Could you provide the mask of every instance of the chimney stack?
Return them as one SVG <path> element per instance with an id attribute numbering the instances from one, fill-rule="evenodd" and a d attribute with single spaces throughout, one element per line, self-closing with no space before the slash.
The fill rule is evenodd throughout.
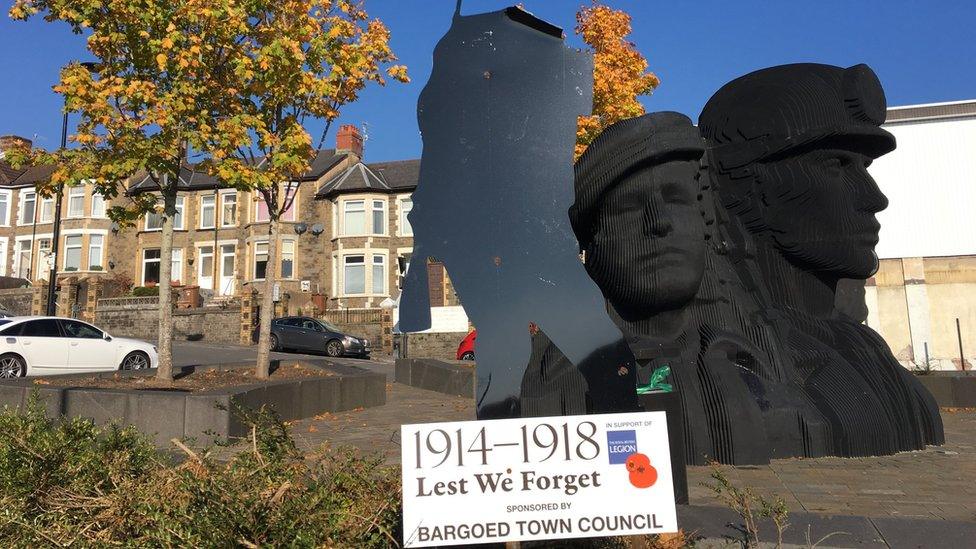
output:
<path id="1" fill-rule="evenodd" d="M 4 135 L 0 137 L 0 158 L 4 157 L 7 151 L 11 150 L 17 147 L 21 147 L 32 148 L 32 141 L 23 137 L 15 135 Z"/>
<path id="2" fill-rule="evenodd" d="M 340 127 L 337 133 L 336 140 L 336 151 L 350 153 L 356 155 L 360 161 L 363 157 L 363 137 L 356 125 L 346 124 Z"/>

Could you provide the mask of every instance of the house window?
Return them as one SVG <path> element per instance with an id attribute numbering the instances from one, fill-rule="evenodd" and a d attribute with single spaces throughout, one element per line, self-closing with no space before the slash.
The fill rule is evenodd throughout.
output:
<path id="1" fill-rule="evenodd" d="M 161 230 L 162 226 L 162 198 L 160 197 L 157 201 L 158 206 L 157 211 L 151 212 L 146 214 L 146 231 Z M 173 224 L 174 229 L 181 230 L 184 228 L 183 221 L 183 217 L 185 201 L 185 197 L 178 197 L 176 200 L 176 213 Z"/>
<path id="2" fill-rule="evenodd" d="M 37 196 L 35 192 L 22 193 L 22 203 L 20 219 L 20 224 L 25 225 L 34 223 L 36 210 L 36 204 Z"/>
<path id="3" fill-rule="evenodd" d="M 215 227 L 216 201 L 216 197 L 212 195 L 201 196 L 200 205 L 200 229 L 211 229 Z"/>
<path id="4" fill-rule="evenodd" d="M 401 236 L 412 236 L 413 234 L 408 215 L 412 209 L 412 198 L 405 198 L 400 201 L 400 213 L 399 218 L 400 222 L 399 226 Z"/>
<path id="5" fill-rule="evenodd" d="M 89 247 L 88 258 L 89 270 L 103 270 L 103 258 L 104 236 L 93 234 L 89 236 Z"/>
<path id="6" fill-rule="evenodd" d="M 386 291 L 386 257 L 382 255 L 372 255 L 372 293 L 378 295 L 385 295 Z"/>
<path id="7" fill-rule="evenodd" d="M 343 294 L 348 295 L 365 294 L 365 267 L 364 256 L 359 255 L 344 256 Z"/>
<path id="8" fill-rule="evenodd" d="M 180 283 L 182 280 L 182 255 L 183 250 L 179 248 L 174 248 L 172 251 L 171 274 L 171 281 L 174 283 Z"/>
<path id="9" fill-rule="evenodd" d="M 68 196 L 68 206 L 67 217 L 74 218 L 84 216 L 84 207 L 85 189 L 83 186 L 69 187 Z"/>
<path id="10" fill-rule="evenodd" d="M 268 242 L 259 242 L 254 244 L 254 280 L 264 280 L 266 276 L 268 261 Z"/>
<path id="11" fill-rule="evenodd" d="M 28 240 L 18 241 L 17 250 L 17 255 L 15 261 L 15 276 L 25 279 L 31 279 L 31 257 L 33 242 Z"/>
<path id="12" fill-rule="evenodd" d="M 284 279 L 289 279 L 294 277 L 295 247 L 295 240 L 282 240 L 281 263 L 281 272 L 280 277 Z"/>
<path id="13" fill-rule="evenodd" d="M 41 201 L 40 216 L 39 223 L 49 223 L 53 221 L 54 207 L 54 200 L 52 196 L 47 198 L 42 198 Z"/>
<path id="14" fill-rule="evenodd" d="M 406 254 L 397 256 L 397 267 L 398 275 L 397 288 L 402 289 L 405 276 L 410 263 L 411 254 Z"/>
<path id="15" fill-rule="evenodd" d="M 344 201 L 344 214 L 343 235 L 347 236 L 362 235 L 366 233 L 365 216 L 365 202 L 361 200 Z"/>
<path id="16" fill-rule="evenodd" d="M 298 190 L 298 183 L 287 183 L 285 190 L 285 201 L 291 201 L 288 209 L 282 215 L 280 219 L 284 221 L 295 221 L 296 217 L 297 203 L 297 196 L 295 196 Z"/>
<path id="17" fill-rule="evenodd" d="M 221 215 L 221 223 L 223 227 L 229 227 L 236 226 L 237 222 L 236 218 L 237 208 L 237 197 L 236 193 L 226 193 L 221 195 L 222 210 Z"/>
<path id="18" fill-rule="evenodd" d="M 202 246 L 198 248 L 199 260 L 199 275 L 201 278 L 206 277 L 213 277 L 214 263 L 213 246 Z"/>
<path id="19" fill-rule="evenodd" d="M 386 233 L 385 229 L 386 221 L 386 201 L 376 200 L 372 200 L 372 234 L 382 235 Z"/>
<path id="20" fill-rule="evenodd" d="M 161 253 L 160 249 L 147 249 L 143 251 L 143 285 L 152 284 L 158 284 L 160 280 L 160 263 Z M 174 248 L 172 251 L 171 274 L 171 282 L 179 282 L 182 269 L 182 249 Z"/>
<path id="21" fill-rule="evenodd" d="M 97 191 L 93 190 L 92 197 L 92 206 L 91 204 L 92 211 L 91 216 L 97 218 L 102 218 L 106 217 L 106 204 L 103 195 L 99 194 Z"/>
<path id="22" fill-rule="evenodd" d="M 63 267 L 65 271 L 78 271 L 81 267 L 81 257 L 82 239 L 81 235 L 65 236 L 65 255 Z"/>
<path id="23" fill-rule="evenodd" d="M 266 222 L 270 220 L 270 216 L 268 206 L 264 199 L 263 194 L 257 192 L 257 201 L 254 219 L 254 222 Z M 284 187 L 285 192 L 283 196 L 279 194 L 279 208 L 285 204 L 298 191 L 298 183 L 289 183 Z M 287 210 L 278 218 L 282 221 L 294 221 L 296 217 L 295 212 L 297 208 L 297 198 L 291 201 Z"/>
<path id="24" fill-rule="evenodd" d="M 143 253 L 143 285 L 152 284 L 158 284 L 160 279 L 160 249 L 146 249 Z"/>
<path id="25" fill-rule="evenodd" d="M 9 191 L 0 192 L 0 225 L 6 226 L 9 225 L 10 216 L 9 215 L 11 201 L 9 196 L 11 196 Z"/>

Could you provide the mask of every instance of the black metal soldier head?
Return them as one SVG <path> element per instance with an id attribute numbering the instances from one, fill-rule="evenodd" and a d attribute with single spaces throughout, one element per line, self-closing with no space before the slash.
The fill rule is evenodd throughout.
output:
<path id="1" fill-rule="evenodd" d="M 847 68 L 818 64 L 792 64 L 760 70 L 731 81 L 712 96 L 699 118 L 700 133 L 707 140 L 718 191 L 725 206 L 742 221 L 760 245 L 769 242 L 790 262 L 805 270 L 827 274 L 836 278 L 867 278 L 877 270 L 877 258 L 874 252 L 880 227 L 874 215 L 885 208 L 888 202 L 866 170 L 872 160 L 894 149 L 894 136 L 879 127 L 886 118 L 885 94 L 875 73 L 864 64 Z"/>
<path id="2" fill-rule="evenodd" d="M 589 147 L 577 163 L 575 178 L 576 200 L 570 211 L 571 220 L 585 258 L 586 270 L 620 314 L 629 319 L 647 318 L 655 313 L 678 308 L 688 303 L 698 291 L 705 267 L 705 241 L 700 199 L 699 169 L 704 143 L 688 117 L 675 112 L 660 112 L 622 121 L 607 128 Z"/>

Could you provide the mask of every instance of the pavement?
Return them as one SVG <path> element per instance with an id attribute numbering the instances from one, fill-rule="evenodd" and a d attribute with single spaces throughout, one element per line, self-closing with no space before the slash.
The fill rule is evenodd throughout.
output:
<path id="1" fill-rule="evenodd" d="M 947 442 L 944 446 L 880 457 L 795 459 L 773 460 L 770 464 L 759 466 L 719 467 L 735 486 L 750 489 L 766 497 L 781 497 L 790 510 L 790 530 L 783 542 L 809 548 L 826 535 L 833 534 L 816 547 L 976 547 L 976 409 L 942 410 Z M 365 451 L 382 455 L 390 463 L 399 463 L 399 429 L 401 424 L 475 419 L 474 400 L 419 389 L 393 382 L 393 360 L 379 355 L 372 360 L 341 359 L 345 362 L 388 375 L 386 406 L 322 415 L 289 423 L 293 437 L 301 448 L 312 449 L 322 444 L 353 445 Z M 741 539 L 734 526 L 738 518 L 716 500 L 713 492 L 704 485 L 711 481 L 711 467 L 688 467 L 690 505 L 680 507 L 681 526 L 706 538 L 705 547 L 727 547 L 730 539 Z M 184 342 L 174 343 L 175 360 L 182 365 L 211 361 L 215 355 L 227 361 L 252 359 L 253 348 Z M 274 353 L 276 358 L 299 357 L 304 355 Z M 763 541 L 776 541 L 767 535 Z"/>

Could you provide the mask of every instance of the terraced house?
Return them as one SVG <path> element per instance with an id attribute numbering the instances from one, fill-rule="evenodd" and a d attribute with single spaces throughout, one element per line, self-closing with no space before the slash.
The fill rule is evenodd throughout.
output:
<path id="1" fill-rule="evenodd" d="M 252 289 L 264 291 L 266 270 L 270 261 L 279 262 L 281 287 L 297 305 L 309 301 L 314 294 L 323 295 L 328 308 L 374 308 L 387 298 L 399 296 L 400 280 L 412 253 L 412 231 L 407 218 L 419 174 L 419 160 L 372 163 L 363 162 L 363 138 L 354 126 L 346 125 L 338 130 L 335 149 L 319 150 L 308 172 L 285 186 L 296 198 L 283 217 L 276 257 L 268 257 L 268 209 L 258 192 L 244 192 L 229 188 L 188 164 L 180 173 L 175 229 L 172 277 L 175 283 L 199 286 L 206 298 L 219 299 Z M 106 217 L 108 204 L 89 184 L 65 189 L 62 207 L 62 235 L 59 242 L 58 269 L 61 275 L 129 276 L 138 287 L 159 282 L 161 222 L 159 214 L 148 214 L 133 227 L 121 229 Z M 34 280 L 46 279 L 51 252 L 54 199 L 36 196 L 35 185 L 49 176 L 49 168 L 14 170 L 0 158 L 0 274 Z M 156 192 L 149 177 L 135 177 L 129 194 Z M 3 150 L 25 139 L 13 136 L 0 138 Z"/>

